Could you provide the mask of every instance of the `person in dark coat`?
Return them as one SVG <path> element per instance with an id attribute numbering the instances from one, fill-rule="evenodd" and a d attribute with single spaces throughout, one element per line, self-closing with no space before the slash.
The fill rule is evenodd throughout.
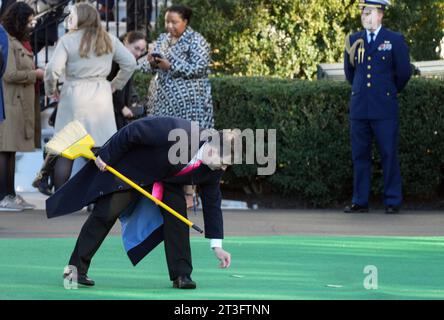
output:
<path id="1" fill-rule="evenodd" d="M 134 88 L 133 81 L 133 75 L 121 90 L 116 90 L 113 94 L 113 103 L 117 129 L 120 129 L 134 119 L 136 115 L 132 111 L 131 107 L 137 95 Z M 122 36 L 121 40 L 125 46 L 134 56 L 136 60 L 147 50 L 147 43 L 145 35 L 143 33 L 136 31 L 131 31 Z M 111 71 L 107 78 L 110 82 L 115 77 L 120 69 L 118 64 L 113 61 Z"/>
<path id="2" fill-rule="evenodd" d="M 385 8 L 390 2 L 386 0 L 379 0 L 369 1 L 365 0 L 360 3 L 362 10 L 361 18 L 365 30 L 353 34 L 347 38 L 344 63 L 346 77 L 352 86 L 350 109 L 350 128 L 354 174 L 354 186 L 352 204 L 343 210 L 348 213 L 361 212 L 367 212 L 371 181 L 371 152 L 372 138 L 375 137 L 380 151 L 384 176 L 384 202 L 386 209 L 386 213 L 397 213 L 402 203 L 402 183 L 398 155 L 399 113 L 397 96 L 405 87 L 411 76 L 411 70 L 408 47 L 402 34 L 388 30 L 382 26 L 382 20 Z"/>
<path id="3" fill-rule="evenodd" d="M 115 21 L 114 13 L 114 9 L 115 1 L 113 0 L 98 0 L 99 5 L 100 3 L 99 13 L 100 11 L 100 16 L 103 21 Z"/>
<path id="4" fill-rule="evenodd" d="M 128 0 L 126 8 L 126 16 L 127 32 L 134 31 L 134 30 L 139 31 L 143 31 L 148 36 L 150 32 L 151 28 L 150 24 L 151 22 L 151 18 L 153 6 L 152 5 L 152 0 Z"/>
<path id="5" fill-rule="evenodd" d="M 16 0 L 3 0 L 0 7 L 0 17 L 4 14 L 9 6 L 18 1 Z"/>
<path id="6" fill-rule="evenodd" d="M 86 285 L 94 285 L 94 281 L 88 278 L 87 274 L 92 258 L 106 236 L 122 213 L 139 200 L 139 193 L 108 172 L 101 172 L 97 167 L 103 170 L 106 163 L 151 192 L 154 183 L 162 183 L 164 188 L 163 201 L 186 218 L 186 206 L 183 191 L 183 185 L 189 184 L 198 186 L 201 191 L 205 229 L 205 237 L 211 239 L 211 245 L 217 258 L 221 261 L 221 267 L 227 268 L 232 260 L 230 254 L 222 249 L 223 229 L 223 220 L 221 206 L 220 180 L 228 163 L 233 159 L 231 154 L 225 156 L 216 140 L 232 143 L 234 138 L 224 133 L 223 140 L 219 139 L 220 132 L 209 137 L 209 141 L 199 141 L 199 127 L 186 120 L 170 117 L 155 117 L 151 116 L 134 121 L 117 132 L 99 151 L 95 163 L 91 161 L 52 196 L 46 200 L 47 216 L 51 218 L 80 210 L 88 204 L 95 202 L 94 210 L 82 228 L 64 276 L 67 279 L 75 269 L 77 273 L 77 282 Z M 170 278 L 176 288 L 193 289 L 197 286 L 191 279 L 192 266 L 189 239 L 189 227 L 172 215 L 161 209 L 164 218 L 163 235 Z M 185 140 L 184 148 L 179 151 L 182 158 L 179 162 L 171 158 L 177 153 L 175 136 L 170 140 L 169 135 L 179 131 Z M 142 258 L 150 248 L 141 247 L 138 253 Z M 198 141 L 194 144 L 188 138 L 195 139 L 197 134 Z"/>

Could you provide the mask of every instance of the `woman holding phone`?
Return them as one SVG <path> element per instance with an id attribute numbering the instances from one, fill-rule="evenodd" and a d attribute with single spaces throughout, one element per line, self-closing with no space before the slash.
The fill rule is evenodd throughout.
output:
<path id="1" fill-rule="evenodd" d="M 152 53 L 147 56 L 147 61 L 142 68 L 155 74 L 150 84 L 148 106 L 152 114 L 159 116 L 170 116 L 198 122 L 199 127 L 207 129 L 214 127 L 213 108 L 210 82 L 208 78 L 210 71 L 210 46 L 202 35 L 192 29 L 189 25 L 192 14 L 192 10 L 188 7 L 180 5 L 174 5 L 167 9 L 165 17 L 165 25 L 166 33 L 161 34 L 155 43 Z M 193 206 L 193 189 L 188 185 L 185 189 L 188 207 Z"/>

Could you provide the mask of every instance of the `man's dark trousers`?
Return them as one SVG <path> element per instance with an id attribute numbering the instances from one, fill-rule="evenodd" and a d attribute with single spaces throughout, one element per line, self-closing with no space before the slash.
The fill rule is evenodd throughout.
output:
<path id="1" fill-rule="evenodd" d="M 131 189 L 110 194 L 102 197 L 97 200 L 93 211 L 83 226 L 72 254 L 69 263 L 77 268 L 78 274 L 87 274 L 92 258 L 99 248 L 105 238 L 123 211 L 140 198 L 140 193 Z M 173 280 L 181 275 L 191 275 L 192 269 L 191 252 L 189 240 L 189 227 L 174 216 L 163 209 L 161 209 L 164 220 L 163 232 L 164 236 L 164 243 L 166 256 L 170 279 Z M 184 197 L 182 185 L 164 184 L 164 189 L 163 202 L 185 217 L 187 217 L 186 212 L 186 203 Z M 151 191 L 151 186 L 147 188 L 147 191 Z"/>
<path id="2" fill-rule="evenodd" d="M 402 181 L 398 156 L 398 139 L 399 123 L 398 119 L 382 119 L 380 120 L 351 120 L 351 124 L 350 128 L 352 148 L 352 155 L 354 167 L 354 178 L 353 203 L 363 206 L 368 206 L 371 183 L 372 152 L 371 151 L 373 137 L 375 138 L 378 146 L 384 177 L 384 205 L 400 206 L 402 202 Z"/>

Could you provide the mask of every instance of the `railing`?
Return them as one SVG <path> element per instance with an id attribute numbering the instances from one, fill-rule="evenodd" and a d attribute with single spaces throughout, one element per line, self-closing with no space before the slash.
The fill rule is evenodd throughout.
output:
<path id="1" fill-rule="evenodd" d="M 171 1 L 165 0 L 104 0 L 90 1 L 89 2 L 95 5 L 99 11 L 101 16 L 102 22 L 107 32 L 113 33 L 117 37 L 131 30 L 138 30 L 143 32 L 147 35 L 147 39 L 150 40 L 150 34 L 153 30 L 162 7 L 169 6 Z M 34 53 L 36 66 L 43 67 L 47 64 L 53 51 L 53 47 L 60 36 L 67 32 L 64 25 L 64 21 L 69 14 L 69 6 L 80 1 L 68 0 L 27 0 L 27 3 L 31 5 L 36 12 L 36 16 L 37 23 L 32 33 L 31 40 Z M 43 96 L 44 89 L 42 87 L 40 101 L 42 111 L 51 106 L 47 98 Z M 126 22 L 121 22 L 121 10 L 123 10 L 126 17 Z"/>
<path id="2" fill-rule="evenodd" d="M 435 78 L 444 79 L 444 60 L 436 60 L 432 61 L 420 61 L 411 63 L 414 75 L 427 78 Z M 317 80 L 334 80 L 341 81 L 345 80 L 344 66 L 343 63 L 335 63 L 331 64 L 319 64 L 317 67 Z"/>
<path id="3" fill-rule="evenodd" d="M 105 29 L 118 37 L 127 32 L 133 30 L 144 31 L 150 41 L 150 32 L 154 29 L 155 23 L 161 11 L 161 8 L 169 5 L 171 1 L 165 0 L 99 0 L 97 1 L 88 1 L 95 4 L 100 13 Z M 68 7 L 78 1 L 68 0 L 52 0 L 52 6 L 48 1 L 38 0 L 28 2 L 36 11 L 37 24 L 32 35 L 32 43 L 35 55 L 35 59 L 36 65 L 42 65 L 42 58 L 45 65 L 49 60 L 50 56 L 50 52 L 49 48 L 56 42 L 59 36 L 66 32 L 63 26 L 64 20 L 69 15 Z M 125 11 L 126 21 L 122 23 L 122 17 L 121 10 Z M 42 55 L 41 50 L 45 50 Z"/>

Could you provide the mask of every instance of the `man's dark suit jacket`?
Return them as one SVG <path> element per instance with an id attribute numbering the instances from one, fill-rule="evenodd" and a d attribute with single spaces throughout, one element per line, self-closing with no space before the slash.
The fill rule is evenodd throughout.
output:
<path id="1" fill-rule="evenodd" d="M 191 133 L 191 121 L 169 117 L 146 117 L 133 122 L 119 130 L 99 151 L 98 155 L 106 163 L 139 185 L 146 186 L 158 181 L 175 184 L 184 185 L 194 184 L 199 186 L 202 201 L 205 230 L 205 238 L 223 239 L 223 221 L 221 207 L 221 201 L 220 180 L 224 172 L 223 170 L 212 170 L 203 164 L 194 171 L 184 175 L 173 177 L 187 164 L 179 165 L 172 165 L 168 159 L 169 148 L 177 142 L 168 140 L 169 132 L 174 129 L 184 129 L 190 137 Z M 115 192 L 132 188 L 110 173 L 99 171 L 94 162 L 90 160 L 77 174 L 59 189 L 56 193 L 46 200 L 46 209 L 48 218 L 60 216 L 80 210 L 100 197 Z M 189 158 L 195 155 L 190 154 Z"/>

